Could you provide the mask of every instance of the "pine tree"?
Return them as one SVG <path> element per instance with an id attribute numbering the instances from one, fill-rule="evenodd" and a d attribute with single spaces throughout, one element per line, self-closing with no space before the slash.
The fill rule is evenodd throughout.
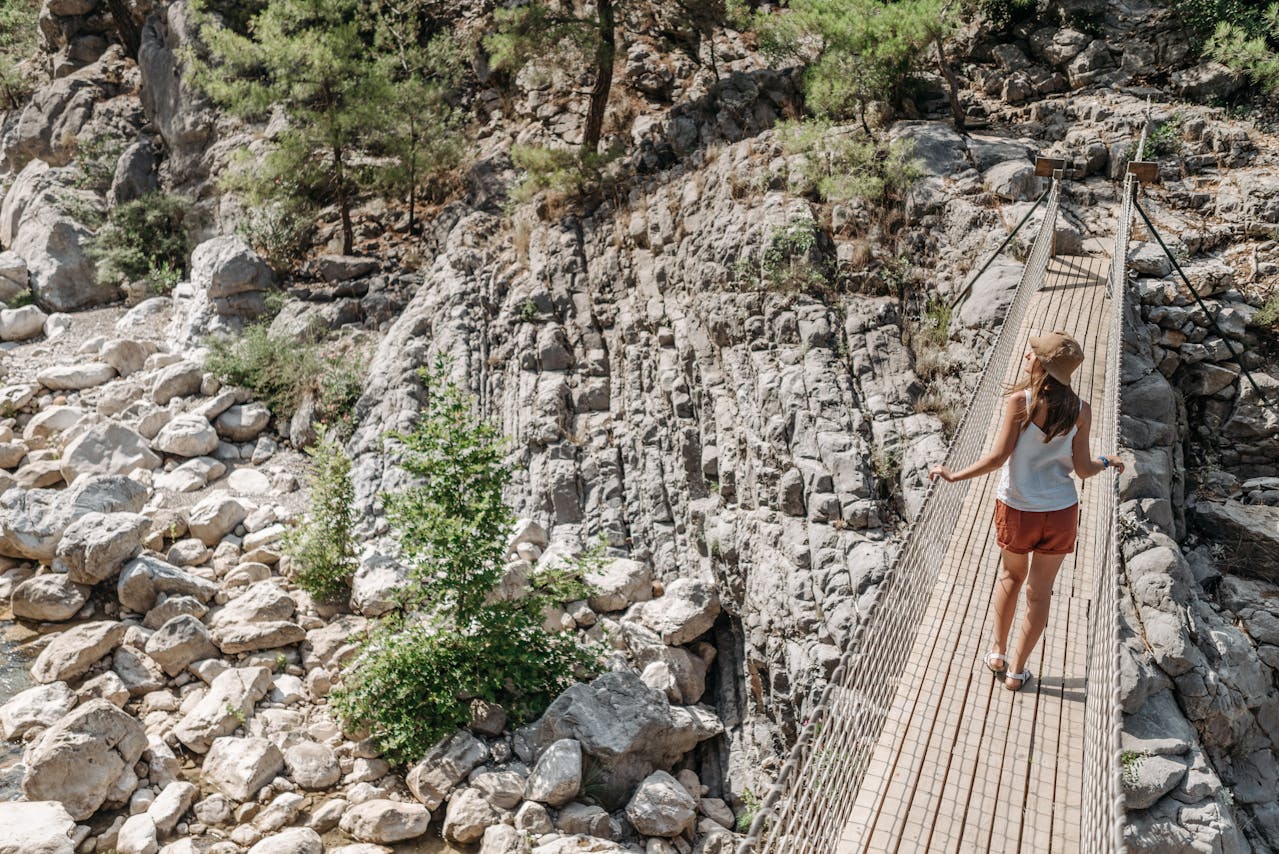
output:
<path id="1" fill-rule="evenodd" d="M 514 72 L 535 57 L 544 58 L 552 52 L 576 53 L 579 60 L 589 58 L 593 73 L 581 150 L 583 157 L 597 154 L 612 82 L 620 35 L 624 37 L 632 28 L 624 25 L 627 20 L 645 22 L 691 52 L 690 39 L 694 45 L 710 34 L 726 14 L 723 0 L 677 0 L 673 4 L 656 0 L 590 0 L 591 14 L 579 15 L 571 0 L 531 0 L 526 5 L 495 12 L 498 29 L 483 40 L 496 70 Z"/>
<path id="2" fill-rule="evenodd" d="M 246 188 L 256 200 L 271 198 L 317 205 L 336 203 L 341 218 L 343 253 L 352 252 L 354 235 L 350 211 L 364 182 L 372 176 L 360 155 L 382 140 L 395 95 L 384 64 L 371 48 L 375 36 L 366 1 L 358 0 L 272 0 L 249 21 L 246 33 L 213 24 L 204 0 L 194 0 L 193 7 L 205 24 L 202 34 L 208 49 L 208 57 L 192 56 L 192 77 L 196 85 L 233 113 L 249 118 L 263 118 L 274 108 L 282 109 L 289 123 L 267 155 L 252 166 Z"/>
<path id="3" fill-rule="evenodd" d="M 411 234 L 416 224 L 416 205 L 421 185 L 428 176 L 453 167 L 461 156 L 460 133 L 461 113 L 449 102 L 462 77 L 462 59 L 451 33 L 433 32 L 426 10 L 429 0 L 376 0 L 373 5 L 375 20 L 375 48 L 382 61 L 382 73 L 390 83 L 392 102 L 383 144 L 395 161 L 382 170 L 383 185 L 407 195 L 409 206 L 409 229 Z"/>
<path id="4" fill-rule="evenodd" d="M 806 70 L 804 83 L 808 108 L 818 116 L 838 119 L 856 114 L 869 134 L 865 116 L 867 106 L 872 102 L 900 103 L 904 83 L 911 72 L 926 60 L 935 46 L 939 65 L 951 88 L 951 105 L 957 125 L 963 128 L 963 116 L 955 90 L 956 84 L 945 57 L 943 44 L 958 22 L 949 0 L 792 0 L 789 13 L 755 18 L 766 48 L 777 55 L 802 56 L 813 36 L 821 43 L 818 55 Z"/>

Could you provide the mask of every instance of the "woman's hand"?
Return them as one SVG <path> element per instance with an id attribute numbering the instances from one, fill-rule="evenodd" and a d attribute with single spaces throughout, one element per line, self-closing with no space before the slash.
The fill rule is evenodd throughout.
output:
<path id="1" fill-rule="evenodd" d="M 950 469 L 943 465 L 935 465 L 930 468 L 929 473 L 930 480 L 935 480 L 938 476 L 948 482 L 953 482 L 955 478 L 954 474 Z"/>
<path id="2" fill-rule="evenodd" d="M 1118 456 L 1104 455 L 1104 457 L 1109 463 L 1109 467 L 1115 469 L 1116 474 L 1122 474 L 1125 470 L 1125 464 Z"/>

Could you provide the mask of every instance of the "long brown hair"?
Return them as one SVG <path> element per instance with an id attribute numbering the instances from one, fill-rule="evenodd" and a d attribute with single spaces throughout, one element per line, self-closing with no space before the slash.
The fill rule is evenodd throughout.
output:
<path id="1" fill-rule="evenodd" d="M 1046 406 L 1045 425 L 1042 429 L 1045 435 L 1044 443 L 1069 431 L 1076 421 L 1080 410 L 1080 399 L 1070 386 L 1057 380 L 1045 371 L 1040 371 L 1025 377 L 1005 392 L 1010 396 L 1030 389 L 1030 398 L 1019 427 L 1020 431 L 1025 431 L 1031 424 L 1041 402 Z"/>

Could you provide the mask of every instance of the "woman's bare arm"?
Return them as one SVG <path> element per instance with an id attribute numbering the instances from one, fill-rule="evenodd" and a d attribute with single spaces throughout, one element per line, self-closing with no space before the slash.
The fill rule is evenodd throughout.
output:
<path id="1" fill-rule="evenodd" d="M 1100 473 L 1106 468 L 1101 459 L 1091 457 L 1089 448 L 1091 419 L 1091 406 L 1084 401 L 1076 424 L 1077 430 L 1072 443 L 1072 461 L 1075 473 L 1083 480 Z M 1107 456 L 1108 464 L 1119 472 L 1124 470 L 1124 463 L 1116 457 Z"/>
<path id="2" fill-rule="evenodd" d="M 930 478 L 940 477 L 948 481 L 959 481 L 977 477 L 1000 468 L 1013 451 L 1019 437 L 1018 425 L 1022 419 L 1025 407 L 1024 398 L 1019 394 L 1009 398 L 1006 404 L 998 433 L 991 452 L 971 465 L 957 472 L 952 472 L 945 466 L 933 466 L 930 470 Z"/>

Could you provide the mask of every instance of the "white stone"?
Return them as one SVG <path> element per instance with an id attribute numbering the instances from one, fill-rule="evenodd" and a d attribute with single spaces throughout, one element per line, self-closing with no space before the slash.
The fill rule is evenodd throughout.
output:
<path id="1" fill-rule="evenodd" d="M 561 739 L 551 744 L 539 757 L 527 781 L 524 798 L 554 806 L 560 806 L 572 800 L 580 789 L 582 778 L 582 753 L 580 743 L 573 739 Z"/>
<path id="2" fill-rule="evenodd" d="M 117 854 L 158 854 L 157 829 L 153 819 L 146 813 L 139 813 L 126 819 L 118 834 L 116 848 Z"/>
<path id="3" fill-rule="evenodd" d="M 94 362 L 81 365 L 55 366 L 43 369 L 37 373 L 36 378 L 39 383 L 50 390 L 82 390 L 104 384 L 116 376 L 116 370 L 106 363 Z"/>
<path id="4" fill-rule="evenodd" d="M 70 442 L 63 451 L 61 462 L 62 475 L 68 483 L 73 483 L 78 476 L 89 474 L 116 475 L 127 475 L 136 470 L 147 470 L 156 468 L 161 465 L 162 460 L 150 450 L 145 439 L 136 432 L 117 422 L 109 421 L 104 423 L 91 426 Z"/>
<path id="5" fill-rule="evenodd" d="M 423 805 L 405 803 L 378 798 L 350 807 L 344 814 L 340 822 L 341 829 L 359 841 L 383 844 L 416 838 L 426 833 L 431 814 Z"/>
<path id="6" fill-rule="evenodd" d="M 261 738 L 242 738 L 222 737 L 214 740 L 206 756 L 203 766 L 204 780 L 215 787 L 228 797 L 241 802 L 251 800 L 257 792 L 283 769 L 283 758 L 279 750 L 271 742 Z"/>
<path id="7" fill-rule="evenodd" d="M 199 457 L 212 453 L 218 446 L 217 434 L 207 420 L 195 415 L 181 415 L 172 419 L 162 427 L 151 444 L 154 449 L 161 452 L 186 457 Z"/>
<path id="8" fill-rule="evenodd" d="M 679 835 L 692 825 L 696 817 L 696 804 L 694 800 L 679 782 L 665 771 L 656 771 L 643 780 L 625 808 L 627 818 L 638 833 L 643 835 L 671 838 Z"/>
<path id="9" fill-rule="evenodd" d="M 0 738 L 7 740 L 18 740 L 30 730 L 51 726 L 72 710 L 78 700 L 65 682 L 54 682 L 46 685 L 38 685 L 19 692 L 0 707 Z"/>
<path id="10" fill-rule="evenodd" d="M 20 802 L 0 802 L 0 854 L 74 854 L 76 847 L 73 838 L 76 832 L 75 822 L 62 804 L 55 801 Z"/>
<path id="11" fill-rule="evenodd" d="M 47 315 L 33 304 L 17 308 L 0 310 L 0 340 L 7 341 L 18 341 L 30 339 L 42 334 Z"/>

